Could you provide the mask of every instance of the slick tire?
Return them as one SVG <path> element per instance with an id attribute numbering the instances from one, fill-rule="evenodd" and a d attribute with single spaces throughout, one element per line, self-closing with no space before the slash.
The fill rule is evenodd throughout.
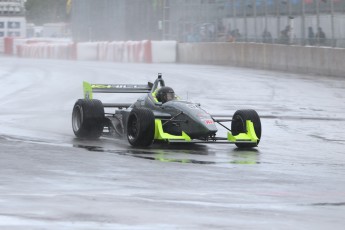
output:
<path id="1" fill-rule="evenodd" d="M 76 102 L 73 108 L 72 117 L 72 126 L 74 134 L 79 138 L 96 139 L 100 137 L 103 131 L 104 125 L 104 109 L 103 105 L 101 101 L 95 99 L 91 100 L 87 99 L 80 99 L 76 101 Z"/>
<path id="2" fill-rule="evenodd" d="M 127 138 L 130 144 L 135 147 L 147 147 L 151 145 L 153 143 L 155 130 L 155 119 L 154 115 L 152 111 L 146 108 L 133 108 L 133 109 L 130 113 L 127 122 Z"/>
<path id="3" fill-rule="evenodd" d="M 261 134 L 262 130 L 260 118 L 258 114 L 255 110 L 247 109 L 249 110 L 239 110 L 234 113 L 232 120 L 231 126 L 231 130 L 233 135 L 237 135 L 240 133 L 247 132 L 246 122 L 247 120 L 251 120 L 253 122 L 254 128 L 256 134 L 259 139 L 256 144 L 252 143 L 236 143 L 237 148 L 248 148 L 257 147 L 259 143 L 261 138 Z"/>

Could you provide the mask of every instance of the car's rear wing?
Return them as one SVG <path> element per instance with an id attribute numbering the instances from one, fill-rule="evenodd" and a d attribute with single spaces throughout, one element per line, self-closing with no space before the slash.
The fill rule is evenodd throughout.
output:
<path id="1" fill-rule="evenodd" d="M 93 93 L 150 93 L 153 85 L 152 83 L 148 83 L 147 85 L 131 84 L 92 84 L 84 81 L 83 83 L 84 97 L 86 99 L 93 99 Z"/>

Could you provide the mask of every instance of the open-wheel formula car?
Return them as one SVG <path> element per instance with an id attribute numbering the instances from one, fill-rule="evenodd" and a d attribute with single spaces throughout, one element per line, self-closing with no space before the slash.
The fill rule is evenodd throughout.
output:
<path id="1" fill-rule="evenodd" d="M 72 114 L 72 127 L 76 136 L 80 138 L 98 138 L 102 135 L 108 135 L 126 138 L 131 145 L 137 147 L 146 147 L 155 142 L 182 143 L 231 143 L 240 148 L 246 148 L 257 147 L 260 141 L 261 135 L 261 123 L 260 118 L 255 110 L 237 110 L 231 118 L 221 118 L 217 119 L 201 108 L 199 104 L 179 99 L 175 94 L 173 89 L 166 86 L 160 73 L 154 83 L 149 83 L 145 85 L 121 84 L 92 84 L 85 82 L 83 83 L 84 93 L 84 99 L 77 100 L 74 106 Z M 146 94 L 133 103 L 103 103 L 99 100 L 93 98 L 93 93 L 140 93 Z M 227 137 L 221 137 L 216 136 L 218 130 L 215 124 L 218 124 L 227 130 Z M 105 108 L 114 108 L 114 113 L 105 113 Z M 225 122 L 231 122 L 231 129 L 224 125 Z"/>

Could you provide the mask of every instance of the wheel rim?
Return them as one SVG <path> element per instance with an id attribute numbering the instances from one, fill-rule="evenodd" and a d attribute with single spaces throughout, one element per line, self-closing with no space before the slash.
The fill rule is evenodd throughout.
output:
<path id="1" fill-rule="evenodd" d="M 233 122 L 232 132 L 236 135 L 242 132 L 245 132 L 245 125 L 244 121 L 241 116 L 237 115 L 234 119 Z"/>
<path id="2" fill-rule="evenodd" d="M 74 110 L 73 112 L 72 121 L 72 126 L 74 131 L 77 132 L 80 128 L 83 121 L 83 116 L 82 107 L 78 105 L 77 105 Z"/>
<path id="3" fill-rule="evenodd" d="M 131 115 L 128 125 L 128 139 L 131 141 L 135 140 L 137 138 L 139 129 L 139 125 L 137 117 L 134 114 L 132 117 Z"/>

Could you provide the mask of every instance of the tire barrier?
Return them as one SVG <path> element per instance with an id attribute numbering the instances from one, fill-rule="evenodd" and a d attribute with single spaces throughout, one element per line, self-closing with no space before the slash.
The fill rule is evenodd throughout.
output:
<path id="1" fill-rule="evenodd" d="M 84 42 L 74 43 L 70 40 L 44 39 L 45 38 L 35 39 L 4 38 L 5 54 L 10 55 L 15 55 L 19 57 L 32 58 L 62 59 L 73 60 L 96 61 L 121 62 L 153 63 L 175 63 L 177 55 L 177 41 L 151 41 L 147 40 L 139 41 L 124 41 L 102 42 Z"/>

